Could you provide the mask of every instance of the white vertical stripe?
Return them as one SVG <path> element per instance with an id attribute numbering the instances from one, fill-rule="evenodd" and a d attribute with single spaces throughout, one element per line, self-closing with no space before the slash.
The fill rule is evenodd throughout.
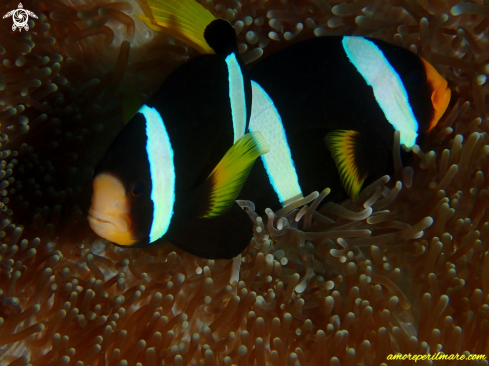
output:
<path id="1" fill-rule="evenodd" d="M 408 100 L 408 96 L 402 81 L 397 73 L 385 57 L 381 50 L 372 42 L 362 37 L 348 36 L 344 36 L 342 42 L 344 49 L 349 59 L 366 81 L 373 89 L 374 95 L 379 105 L 383 111 L 387 120 L 393 125 L 394 129 L 401 131 L 401 143 L 406 148 L 410 150 L 415 143 L 417 136 L 418 124 Z"/>
<path id="2" fill-rule="evenodd" d="M 262 159 L 272 185 L 278 196 L 281 203 L 285 206 L 303 197 L 295 167 L 281 118 L 271 99 L 268 95 L 258 83 L 252 81 L 252 107 L 249 128 L 250 132 L 257 131 L 261 131 L 270 147 L 270 151 L 266 154 L 262 155 Z"/>
<path id="3" fill-rule="evenodd" d="M 152 183 L 151 199 L 154 207 L 153 218 L 150 234 L 150 243 L 160 238 L 167 232 L 173 213 L 173 209 L 175 198 L 175 172 L 173 156 L 173 152 L 168 134 L 161 116 L 156 109 L 143 105 L 138 111 L 144 115 L 146 122 L 147 143 L 146 147 L 150 168 L 150 172 Z"/>
<path id="4" fill-rule="evenodd" d="M 246 103 L 244 85 L 244 81 L 239 64 L 233 51 L 225 60 L 228 68 L 229 92 L 229 96 L 231 104 L 232 115 L 234 131 L 234 143 L 245 134 L 246 118 L 247 118 L 246 111 Z"/>

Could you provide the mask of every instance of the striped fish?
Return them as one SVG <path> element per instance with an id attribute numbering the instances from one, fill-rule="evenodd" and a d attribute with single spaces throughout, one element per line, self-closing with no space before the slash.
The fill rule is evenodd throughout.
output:
<path id="1" fill-rule="evenodd" d="M 317 38 L 295 44 L 266 58 L 250 69 L 253 92 L 253 101 L 250 131 L 262 131 L 270 147 L 270 152 L 262 157 L 264 167 L 268 173 L 270 182 L 281 204 L 285 205 L 301 196 L 301 192 L 308 193 L 328 187 L 332 189 L 329 199 L 337 201 L 349 196 L 355 201 L 363 185 L 393 171 L 392 152 L 394 131 L 399 131 L 403 156 L 428 133 L 434 128 L 450 102 L 450 90 L 445 79 L 426 60 L 403 48 L 378 40 L 355 36 Z"/>

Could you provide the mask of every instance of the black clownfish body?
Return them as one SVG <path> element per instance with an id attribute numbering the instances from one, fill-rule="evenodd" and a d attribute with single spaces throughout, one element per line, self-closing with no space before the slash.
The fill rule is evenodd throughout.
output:
<path id="1" fill-rule="evenodd" d="M 187 62 L 169 76 L 160 89 L 135 115 L 120 132 L 94 171 L 92 203 L 89 214 L 89 223 L 97 234 L 121 246 L 143 247 L 168 240 L 189 253 L 208 258 L 233 258 L 249 244 L 252 225 L 247 215 L 235 202 L 256 158 L 269 150 L 260 132 L 245 134 L 251 111 L 251 85 L 243 65 L 236 55 L 236 42 L 233 28 L 234 39 L 229 40 L 229 46 L 218 55 L 201 55 Z"/>
<path id="2" fill-rule="evenodd" d="M 448 104 L 451 95 L 446 82 L 429 63 L 410 51 L 378 40 L 351 36 L 338 37 L 321 37 L 298 43 L 269 56 L 251 68 L 250 75 L 253 86 L 253 103 L 250 131 L 265 130 L 270 121 L 260 117 L 260 113 L 270 114 L 272 108 L 280 119 L 275 130 L 263 133 L 270 145 L 270 152 L 261 159 L 281 204 L 301 191 L 307 193 L 327 187 L 331 188 L 330 200 L 339 201 L 349 196 L 355 199 L 363 185 L 393 171 L 392 154 L 394 130 L 400 131 L 401 145 L 408 152 L 415 143 L 435 126 Z M 287 178 L 281 176 L 281 171 L 272 172 L 270 159 L 275 149 L 274 141 L 284 139 L 290 151 L 290 157 L 279 159 L 290 171 Z M 257 203 L 273 194 L 270 186 L 258 192 L 247 184 L 242 193 Z M 266 178 L 258 163 L 249 179 L 264 182 Z M 277 182 L 297 180 L 295 188 L 277 186 Z M 258 108 L 260 94 L 265 94 L 261 103 L 269 107 Z M 277 139 L 278 134 L 282 134 L 283 138 Z"/>

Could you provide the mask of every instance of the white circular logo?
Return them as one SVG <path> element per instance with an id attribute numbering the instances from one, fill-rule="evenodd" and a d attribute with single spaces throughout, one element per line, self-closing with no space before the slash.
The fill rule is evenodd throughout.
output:
<path id="1" fill-rule="evenodd" d="M 31 16 L 38 19 L 37 15 L 30 11 L 26 9 L 23 9 L 23 5 L 19 2 L 18 8 L 9 12 L 3 16 L 4 19 L 8 17 L 12 16 L 13 22 L 12 30 L 14 31 L 17 29 L 21 30 L 24 29 L 27 31 L 29 30 L 28 22 L 29 16 Z"/>

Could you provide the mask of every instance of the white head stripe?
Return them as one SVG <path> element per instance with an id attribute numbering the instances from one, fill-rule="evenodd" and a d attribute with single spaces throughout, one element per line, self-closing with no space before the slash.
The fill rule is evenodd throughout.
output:
<path id="1" fill-rule="evenodd" d="M 270 147 L 270 151 L 266 154 L 262 155 L 263 162 L 271 183 L 279 198 L 280 202 L 286 205 L 295 200 L 303 197 L 295 167 L 281 118 L 271 99 L 268 95 L 258 83 L 252 81 L 252 108 L 249 127 L 250 132 L 261 131 Z"/>
<path id="2" fill-rule="evenodd" d="M 410 150 L 415 143 L 417 136 L 418 124 L 408 100 L 408 96 L 402 81 L 397 73 L 388 61 L 380 49 L 372 42 L 362 37 L 352 36 L 344 36 L 342 42 L 345 51 L 349 59 L 368 84 L 373 88 L 374 95 L 386 118 L 393 127 L 401 132 L 401 143 L 406 148 Z"/>
<path id="3" fill-rule="evenodd" d="M 231 104 L 232 115 L 234 131 L 234 143 L 243 136 L 244 136 L 247 116 L 246 113 L 246 103 L 244 85 L 244 81 L 239 64 L 233 51 L 229 56 L 227 56 L 225 60 L 228 69 L 229 91 L 229 96 Z"/>
<path id="4" fill-rule="evenodd" d="M 152 185 L 151 198 L 154 207 L 153 216 L 153 220 L 150 233 L 150 243 L 160 238 L 167 232 L 173 213 L 173 209 L 175 198 L 175 172 L 172 147 L 163 121 L 156 109 L 143 105 L 138 111 L 144 115 L 146 123 L 147 144 L 146 149 L 149 162 Z"/>

